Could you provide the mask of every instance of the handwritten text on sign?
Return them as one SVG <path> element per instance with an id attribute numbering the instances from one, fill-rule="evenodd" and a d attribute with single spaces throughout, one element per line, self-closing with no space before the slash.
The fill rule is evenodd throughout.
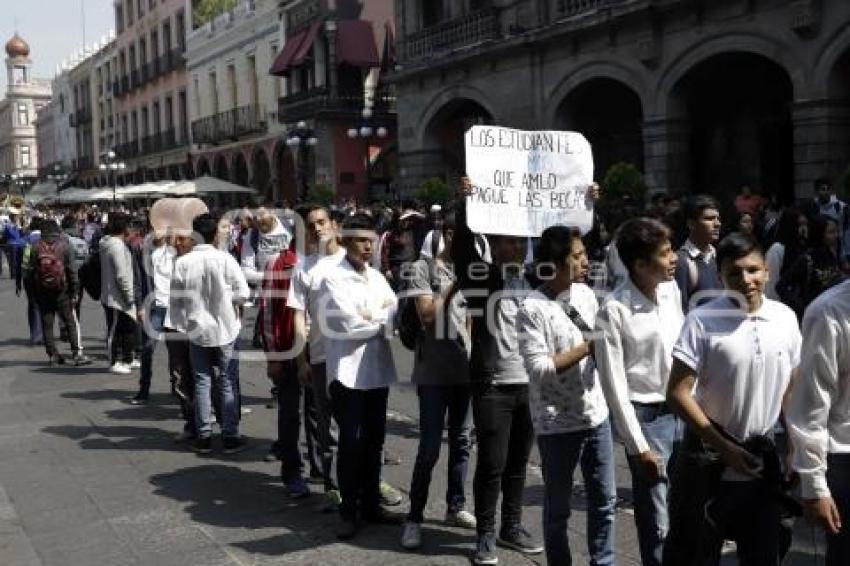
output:
<path id="1" fill-rule="evenodd" d="M 585 195 L 593 182 L 593 163 L 591 146 L 581 134 L 573 132 L 541 131 L 537 132 L 517 130 L 495 126 L 473 126 L 465 135 L 467 174 L 474 188 L 467 200 L 467 221 L 473 232 L 494 234 L 537 237 L 549 226 L 561 224 L 577 228 L 584 234 L 591 229 L 593 210 Z"/>

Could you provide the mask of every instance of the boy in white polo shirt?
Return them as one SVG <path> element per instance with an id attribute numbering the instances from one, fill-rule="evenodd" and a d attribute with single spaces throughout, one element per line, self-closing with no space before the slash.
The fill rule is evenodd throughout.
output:
<path id="1" fill-rule="evenodd" d="M 844 566 L 850 563 L 850 525 L 846 524 L 850 518 L 850 282 L 846 282 L 825 292 L 807 308 L 803 319 L 804 343 L 800 378 L 795 385 L 787 412 L 788 432 L 793 448 L 792 467 L 800 476 L 805 512 L 810 521 L 825 529 L 827 538 L 826 566 Z"/>
<path id="2" fill-rule="evenodd" d="M 669 499 L 671 529 L 665 542 L 663 561 L 664 565 L 717 564 L 724 539 L 735 540 L 741 564 L 779 564 L 783 553 L 781 474 L 771 433 L 779 418 L 783 402 L 800 359 L 801 339 L 794 313 L 783 304 L 764 298 L 763 291 L 769 275 L 762 251 L 753 237 L 733 232 L 718 245 L 717 260 L 726 294 L 690 312 L 673 353 L 674 360 L 668 386 L 667 401 L 688 425 L 673 473 Z"/>

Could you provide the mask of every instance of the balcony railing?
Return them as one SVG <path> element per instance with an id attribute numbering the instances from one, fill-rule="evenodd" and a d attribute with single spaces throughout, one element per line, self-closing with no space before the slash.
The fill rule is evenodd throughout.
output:
<path id="1" fill-rule="evenodd" d="M 557 7 L 559 16 L 574 16 L 600 9 L 606 8 L 618 4 L 622 4 L 629 0 L 559 0 Z"/>
<path id="2" fill-rule="evenodd" d="M 192 123 L 193 142 L 200 144 L 214 144 L 227 140 L 235 140 L 242 136 L 265 131 L 265 113 L 261 107 L 253 105 L 249 105 L 230 110 L 197 120 Z"/>
<path id="3" fill-rule="evenodd" d="M 279 98 L 278 104 L 278 118 L 281 123 L 294 122 L 313 117 L 320 114 L 328 114 L 341 116 L 356 117 L 362 112 L 364 105 L 363 95 L 345 95 L 331 96 L 326 87 L 320 87 Z M 378 114 L 392 114 L 396 113 L 395 98 L 387 92 L 380 92 L 376 94 L 374 112 Z"/>
<path id="4" fill-rule="evenodd" d="M 136 157 L 139 155 L 139 146 L 137 141 L 130 141 L 117 146 L 116 151 L 118 156 L 124 159 L 128 159 Z"/>
<path id="5" fill-rule="evenodd" d="M 115 80 L 112 84 L 112 87 L 113 97 L 119 97 L 122 93 L 120 82 L 119 80 Z"/>
<path id="6" fill-rule="evenodd" d="M 486 9 L 465 17 L 441 23 L 409 36 L 404 43 L 403 57 L 407 60 L 414 60 L 432 57 L 459 49 L 473 46 L 494 39 L 498 36 L 500 29 L 497 11 L 493 9 Z"/>
<path id="7" fill-rule="evenodd" d="M 129 76 L 125 75 L 121 77 L 121 88 L 122 94 L 129 92 L 130 88 L 130 80 Z"/>
<path id="8" fill-rule="evenodd" d="M 139 72 L 136 68 L 130 71 L 130 85 L 131 89 L 135 89 L 140 88 L 141 84 Z"/>

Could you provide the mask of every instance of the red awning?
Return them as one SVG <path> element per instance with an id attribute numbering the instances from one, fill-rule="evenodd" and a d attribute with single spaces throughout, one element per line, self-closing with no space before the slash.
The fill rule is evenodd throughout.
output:
<path id="1" fill-rule="evenodd" d="M 337 57 L 339 63 L 347 63 L 353 66 L 362 67 L 377 67 L 381 65 L 374 37 L 372 22 L 357 20 L 337 21 Z"/>
<path id="2" fill-rule="evenodd" d="M 269 72 L 273 75 L 280 76 L 284 76 L 288 74 L 290 70 L 304 62 L 312 47 L 321 26 L 321 22 L 312 23 L 309 28 L 302 30 L 294 35 L 286 41 L 283 51 L 277 57 Z"/>

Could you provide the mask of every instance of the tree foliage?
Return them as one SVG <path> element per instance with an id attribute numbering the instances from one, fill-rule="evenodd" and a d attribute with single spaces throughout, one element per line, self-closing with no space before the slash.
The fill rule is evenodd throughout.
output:
<path id="1" fill-rule="evenodd" d="M 236 7 L 237 0 L 199 0 L 194 7 L 193 13 L 194 23 L 198 26 L 204 25 L 219 15 Z"/>
<path id="2" fill-rule="evenodd" d="M 438 177 L 432 177 L 423 181 L 418 187 L 415 194 L 418 199 L 429 205 L 437 203 L 444 203 L 450 199 L 452 195 L 448 184 L 442 179 Z"/>
<path id="3" fill-rule="evenodd" d="M 648 189 L 643 174 L 633 163 L 619 162 L 611 166 L 605 174 L 602 183 L 602 197 L 604 202 L 609 205 L 620 205 L 629 200 L 633 203 L 639 204 L 643 203 Z"/>
<path id="4" fill-rule="evenodd" d="M 328 206 L 334 203 L 336 198 L 335 192 L 332 188 L 325 184 L 318 184 L 309 188 L 307 195 L 307 201 L 313 203 Z"/>

